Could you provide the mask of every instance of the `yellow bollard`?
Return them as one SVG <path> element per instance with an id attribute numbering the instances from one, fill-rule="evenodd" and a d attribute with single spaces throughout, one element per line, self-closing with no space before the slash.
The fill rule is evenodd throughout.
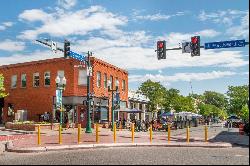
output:
<path id="1" fill-rule="evenodd" d="M 189 127 L 187 127 L 187 143 L 189 143 L 189 136 L 190 138 L 189 133 Z"/>
<path id="2" fill-rule="evenodd" d="M 62 126 L 60 124 L 59 129 L 59 144 L 62 144 L 62 134 L 61 136 L 62 133 L 61 132 Z"/>
<path id="3" fill-rule="evenodd" d="M 40 125 L 38 125 L 38 145 L 41 145 L 41 141 L 40 132 Z"/>
<path id="4" fill-rule="evenodd" d="M 134 123 L 131 124 L 132 137 L 132 143 L 134 143 Z"/>
<path id="5" fill-rule="evenodd" d="M 150 126 L 150 143 L 152 143 L 152 123 Z"/>
<path id="6" fill-rule="evenodd" d="M 81 142 L 81 124 L 78 124 L 78 144 L 82 143 Z"/>
<path id="7" fill-rule="evenodd" d="M 113 130 L 114 142 L 115 144 L 116 140 L 116 123 L 114 123 Z"/>
<path id="8" fill-rule="evenodd" d="M 96 127 L 96 143 L 99 143 L 99 132 L 98 134 L 99 130 L 99 124 L 97 122 Z"/>
<path id="9" fill-rule="evenodd" d="M 205 127 L 205 142 L 208 142 L 208 130 L 206 124 Z"/>
<path id="10" fill-rule="evenodd" d="M 170 124 L 168 124 L 168 143 L 170 143 L 170 139 L 171 131 Z"/>

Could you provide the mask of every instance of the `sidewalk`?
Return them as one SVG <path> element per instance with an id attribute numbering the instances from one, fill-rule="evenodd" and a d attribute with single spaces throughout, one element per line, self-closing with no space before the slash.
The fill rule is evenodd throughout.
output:
<path id="1" fill-rule="evenodd" d="M 171 134 L 170 143 L 168 143 L 167 132 L 165 131 L 157 132 L 153 132 L 153 139 L 151 144 L 150 141 L 149 132 L 135 132 L 135 136 L 134 143 L 132 143 L 131 132 L 132 131 L 124 130 L 121 131 L 117 130 L 116 143 L 114 143 L 113 136 L 113 132 L 109 129 L 99 128 L 99 143 L 96 143 L 96 137 L 94 128 L 92 131 L 94 133 L 85 133 L 85 129 L 82 129 L 81 134 L 81 142 L 82 143 L 78 144 L 77 139 L 77 128 L 64 130 L 62 132 L 62 143 L 61 146 L 58 142 L 58 131 L 47 130 L 41 131 L 41 143 L 40 147 L 37 143 L 37 134 L 28 134 L 25 139 L 12 140 L 12 145 L 8 147 L 8 151 L 21 152 L 34 152 L 54 150 L 89 148 L 111 147 L 130 146 L 128 147 L 146 146 L 160 146 L 191 147 L 212 147 L 216 148 L 221 147 L 231 147 L 235 145 L 240 145 L 244 146 L 249 147 L 249 136 L 242 136 L 238 134 L 238 129 L 232 129 L 229 133 L 227 128 L 216 127 L 212 127 L 208 129 L 209 142 L 207 144 L 204 139 L 204 135 L 205 135 L 203 126 L 190 128 L 190 141 L 188 144 L 186 141 L 186 129 L 171 130 Z"/>

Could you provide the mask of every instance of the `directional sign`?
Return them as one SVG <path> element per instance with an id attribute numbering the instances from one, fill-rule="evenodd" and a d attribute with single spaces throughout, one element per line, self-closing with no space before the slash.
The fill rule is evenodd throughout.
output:
<path id="1" fill-rule="evenodd" d="M 86 56 L 82 55 L 81 55 L 72 51 L 71 50 L 69 56 L 73 58 L 83 62 L 84 60 L 85 62 Z"/>
<path id="2" fill-rule="evenodd" d="M 191 46 L 190 48 L 191 44 L 190 42 L 184 42 L 186 43 L 182 43 L 182 53 L 191 53 Z"/>
<path id="3" fill-rule="evenodd" d="M 219 42 L 205 43 L 205 49 L 215 49 L 224 48 L 239 47 L 245 47 L 246 43 L 245 40 L 233 40 L 231 41 L 223 41 Z"/>

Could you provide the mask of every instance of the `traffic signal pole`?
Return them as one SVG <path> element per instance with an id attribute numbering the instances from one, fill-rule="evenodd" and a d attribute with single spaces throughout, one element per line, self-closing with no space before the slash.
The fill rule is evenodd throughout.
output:
<path id="1" fill-rule="evenodd" d="M 91 125 L 90 110 L 90 73 L 86 73 L 88 74 L 87 77 L 87 108 L 88 106 L 87 111 L 88 111 L 87 114 L 87 120 L 86 129 L 85 133 L 92 133 Z M 91 66 L 90 57 L 90 53 L 88 51 L 88 57 L 87 64 L 88 70 Z M 92 56 L 92 51 L 91 54 Z"/>

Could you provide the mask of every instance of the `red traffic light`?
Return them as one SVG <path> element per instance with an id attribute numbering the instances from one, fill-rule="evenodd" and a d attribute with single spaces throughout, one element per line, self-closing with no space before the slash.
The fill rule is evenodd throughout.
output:
<path id="1" fill-rule="evenodd" d="M 192 37 L 191 40 L 192 43 L 196 44 L 198 42 L 198 38 L 196 37 Z"/>
<path id="2" fill-rule="evenodd" d="M 164 44 L 163 42 L 158 42 L 158 48 L 163 48 Z"/>

